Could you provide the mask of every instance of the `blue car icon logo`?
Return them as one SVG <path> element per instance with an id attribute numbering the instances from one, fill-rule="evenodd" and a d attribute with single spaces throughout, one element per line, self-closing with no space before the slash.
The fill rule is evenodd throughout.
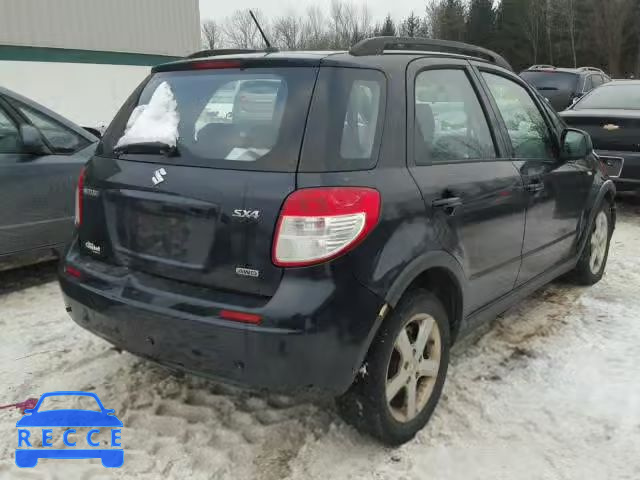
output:
<path id="1" fill-rule="evenodd" d="M 123 449 L 120 442 L 122 422 L 115 416 L 115 411 L 104 407 L 96 393 L 77 391 L 61 391 L 43 394 L 34 408 L 25 410 L 24 415 L 16 424 L 18 431 L 18 447 L 15 453 L 15 462 L 18 467 L 26 468 L 35 467 L 39 458 L 76 459 L 100 458 L 104 467 L 115 468 L 122 466 L 124 459 Z M 59 401 L 65 397 L 68 399 L 88 403 L 91 409 L 43 409 L 43 402 L 49 404 L 53 401 Z M 59 435 L 66 448 L 54 448 L 54 435 Z M 107 440 L 99 441 L 98 436 L 104 437 L 105 433 L 108 434 Z M 42 448 L 33 447 L 41 439 Z M 86 434 L 78 429 L 87 430 Z"/>

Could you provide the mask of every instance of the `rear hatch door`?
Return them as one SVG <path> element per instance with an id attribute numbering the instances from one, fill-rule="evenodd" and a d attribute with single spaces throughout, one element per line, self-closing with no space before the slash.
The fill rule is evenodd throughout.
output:
<path id="1" fill-rule="evenodd" d="M 153 75 L 122 109 L 105 135 L 96 155 L 88 165 L 84 184 L 83 219 L 79 235 L 81 247 L 87 254 L 100 257 L 103 261 L 155 276 L 224 290 L 268 296 L 275 292 L 283 272 L 271 262 L 271 244 L 280 209 L 286 196 L 295 189 L 295 178 L 306 118 L 317 72 L 314 66 L 244 68 L 229 62 L 223 63 L 225 68 L 214 68 L 217 62 L 209 62 L 209 68 L 204 69 L 160 72 Z"/>

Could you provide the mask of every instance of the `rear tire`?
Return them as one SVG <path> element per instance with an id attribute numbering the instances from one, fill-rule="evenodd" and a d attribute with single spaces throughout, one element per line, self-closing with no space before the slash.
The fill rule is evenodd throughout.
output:
<path id="1" fill-rule="evenodd" d="M 425 426 L 437 405 L 444 385 L 449 361 L 450 339 L 449 320 L 445 308 L 435 296 L 423 290 L 412 290 L 405 295 L 393 313 L 383 323 L 366 359 L 366 373 L 359 375 L 347 393 L 337 399 L 338 410 L 343 418 L 359 430 L 371 434 L 387 445 L 399 445 L 410 440 Z"/>
<path id="2" fill-rule="evenodd" d="M 573 276 L 577 283 L 584 285 L 592 285 L 600 281 L 604 274 L 608 258 L 610 242 L 613 231 L 612 224 L 611 204 L 605 200 L 600 206 L 597 212 L 586 244 L 576 267 L 573 272 Z"/>

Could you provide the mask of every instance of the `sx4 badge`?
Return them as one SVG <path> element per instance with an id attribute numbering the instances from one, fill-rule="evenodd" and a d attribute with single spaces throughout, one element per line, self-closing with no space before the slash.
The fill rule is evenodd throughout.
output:
<path id="1" fill-rule="evenodd" d="M 18 467 L 25 468 L 35 467 L 39 458 L 70 459 L 81 459 L 100 458 L 104 467 L 115 468 L 122 466 L 124 459 L 124 451 L 121 444 L 121 428 L 123 424 L 115 415 L 114 410 L 105 408 L 96 393 L 77 391 L 61 391 L 43 394 L 34 408 L 25 410 L 24 415 L 17 423 L 18 432 L 18 444 L 15 454 L 15 462 Z M 51 404 L 55 405 L 57 401 L 69 399 L 78 401 L 82 400 L 89 409 L 68 409 L 60 408 L 50 409 Z M 57 448 L 62 443 L 66 448 Z"/>

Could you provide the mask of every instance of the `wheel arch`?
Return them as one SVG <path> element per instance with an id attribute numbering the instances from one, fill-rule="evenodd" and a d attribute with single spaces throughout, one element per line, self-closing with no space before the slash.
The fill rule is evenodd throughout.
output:
<path id="1" fill-rule="evenodd" d="M 464 317 L 465 307 L 464 303 L 466 282 L 462 268 L 456 259 L 448 253 L 443 251 L 425 253 L 413 260 L 396 279 L 387 293 L 386 302 L 391 308 L 395 307 L 405 293 L 414 288 L 423 288 L 434 294 L 443 304 L 448 313 L 451 330 L 451 341 L 455 341 Z"/>
<path id="2" fill-rule="evenodd" d="M 587 220 L 584 225 L 584 227 L 580 233 L 580 239 L 578 251 L 578 257 L 580 256 L 588 240 L 591 229 L 600 205 L 601 205 L 603 201 L 607 201 L 611 204 L 612 224 L 611 228 L 615 230 L 616 220 L 616 215 L 615 200 L 616 190 L 614 182 L 610 179 L 606 179 L 603 183 L 594 198 L 593 202 L 589 205 L 589 209 L 587 215 Z"/>

